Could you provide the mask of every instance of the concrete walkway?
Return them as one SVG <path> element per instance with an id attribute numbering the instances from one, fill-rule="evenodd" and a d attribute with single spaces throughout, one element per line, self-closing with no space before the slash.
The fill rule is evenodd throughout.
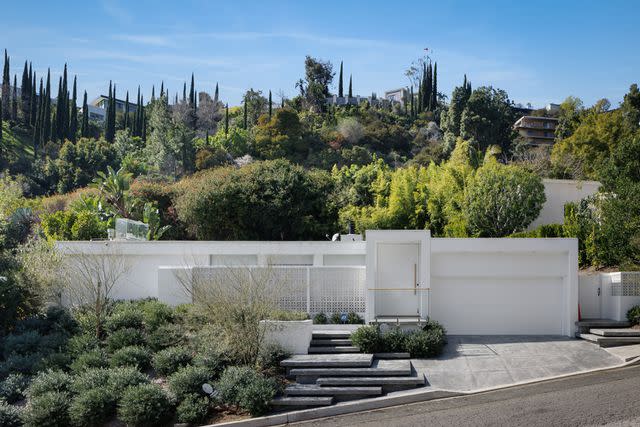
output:
<path id="1" fill-rule="evenodd" d="M 441 356 L 435 359 L 412 359 L 413 367 L 420 373 L 424 374 L 430 386 L 436 389 L 465 392 L 535 380 L 596 369 L 620 365 L 624 360 L 591 343 L 581 340 L 552 336 L 448 336 L 448 343 Z"/>

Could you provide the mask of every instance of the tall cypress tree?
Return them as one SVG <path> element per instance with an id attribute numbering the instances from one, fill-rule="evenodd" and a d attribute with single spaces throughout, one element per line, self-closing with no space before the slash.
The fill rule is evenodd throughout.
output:
<path id="1" fill-rule="evenodd" d="M 124 122 L 124 128 L 125 130 L 129 129 L 129 93 L 127 90 L 126 94 L 125 103 Z"/>
<path id="2" fill-rule="evenodd" d="M 62 118 L 61 125 L 62 123 L 61 135 L 61 139 L 66 138 L 69 132 L 69 123 L 70 105 L 68 85 L 67 68 L 67 64 L 65 64 L 63 74 L 63 105 Z"/>
<path id="3" fill-rule="evenodd" d="M 418 94 L 417 98 L 418 98 L 417 106 L 416 115 L 422 112 L 423 108 L 423 94 L 422 81 L 419 81 L 418 90 Z"/>
<path id="4" fill-rule="evenodd" d="M 87 93 L 85 89 L 83 97 L 83 102 L 82 111 L 83 113 L 81 127 L 81 137 L 88 137 L 89 127 L 89 115 L 87 97 Z"/>
<path id="5" fill-rule="evenodd" d="M 52 125 L 52 133 L 51 133 L 53 141 L 58 141 L 61 136 L 60 132 L 62 127 L 60 123 L 62 117 L 61 113 L 63 109 L 62 98 L 62 76 L 59 77 L 58 94 L 56 100 L 56 108 L 54 112 L 55 118 Z"/>
<path id="6" fill-rule="evenodd" d="M 217 81 L 216 84 L 214 95 L 214 107 L 217 106 L 217 105 L 219 101 L 219 89 Z"/>
<path id="7" fill-rule="evenodd" d="M 414 118 L 415 116 L 414 97 L 414 88 L 412 83 L 411 87 L 410 100 L 410 107 L 411 117 Z"/>
<path id="8" fill-rule="evenodd" d="M 1 113 L 0 115 L 0 142 L 2 142 L 3 136 L 3 121 Z M 2 99 L 0 96 L 0 112 L 2 109 Z M 0 154 L 4 156 L 1 144 L 0 146 Z"/>
<path id="9" fill-rule="evenodd" d="M 164 82 L 162 81 L 161 80 L 160 96 L 160 98 L 164 97 Z"/>
<path id="10" fill-rule="evenodd" d="M 22 76 L 21 89 L 21 109 L 23 121 L 25 125 L 29 125 L 30 121 L 30 116 L 31 106 L 30 99 L 32 91 L 30 84 L 31 84 L 30 75 L 28 68 L 28 65 L 26 59 L 25 62 Z"/>
<path id="11" fill-rule="evenodd" d="M 248 128 L 248 114 L 247 107 L 246 96 L 244 100 L 243 115 L 243 126 L 245 130 Z"/>
<path id="12" fill-rule="evenodd" d="M 17 75 L 14 74 L 13 87 L 11 111 L 12 119 L 15 121 L 19 120 L 18 119 L 18 106 L 17 85 Z"/>
<path id="13" fill-rule="evenodd" d="M 143 105 L 141 111 L 142 112 L 141 117 L 141 137 L 143 142 L 146 142 L 147 132 L 147 123 L 145 107 Z M 142 96 L 142 100 L 143 102 L 143 98 Z"/>
<path id="14" fill-rule="evenodd" d="M 228 134 L 229 126 L 229 111 L 228 102 L 225 107 L 225 119 L 224 126 L 225 138 Z"/>
<path id="15" fill-rule="evenodd" d="M 187 95 L 186 82 L 187 81 L 183 82 L 183 93 L 182 102 L 185 103 L 187 102 Z"/>
<path id="16" fill-rule="evenodd" d="M 196 102 L 195 97 L 194 79 L 194 75 L 192 72 L 191 81 L 189 95 L 189 104 L 192 106 L 194 106 Z"/>
<path id="17" fill-rule="evenodd" d="M 30 122 L 31 126 L 35 126 L 35 123 L 37 119 L 37 101 L 38 103 L 36 92 L 36 88 L 37 78 L 35 72 L 30 72 L 31 78 L 31 86 L 30 109 Z M 30 68 L 31 70 L 31 65 Z"/>
<path id="18" fill-rule="evenodd" d="M 33 143 L 34 158 L 38 159 L 37 158 L 38 152 L 38 148 L 40 144 L 42 137 L 43 108 L 43 81 L 41 77 L 39 88 L 38 105 L 36 109 L 36 120 L 34 124 Z"/>
<path id="19" fill-rule="evenodd" d="M 155 86 L 153 85 L 152 84 L 151 100 L 151 102 L 155 101 Z"/>
<path id="20" fill-rule="evenodd" d="M 78 123 L 77 97 L 77 76 L 74 76 L 71 104 L 70 105 L 70 117 L 69 126 L 68 137 L 71 141 L 75 143 L 77 139 Z"/>
<path id="21" fill-rule="evenodd" d="M 351 74 L 349 80 L 348 93 L 348 97 L 351 98 L 353 97 L 352 86 L 352 76 Z"/>
<path id="22" fill-rule="evenodd" d="M 436 111 L 438 104 L 437 93 L 437 61 L 434 65 L 432 79 L 431 101 L 431 107 L 432 111 Z"/>
<path id="23" fill-rule="evenodd" d="M 269 97 L 268 100 L 269 104 L 268 111 L 269 118 L 271 121 L 272 113 L 273 104 L 272 101 L 272 93 L 270 89 L 269 93 Z"/>
<path id="24" fill-rule="evenodd" d="M 7 50 L 5 48 L 4 57 L 4 63 L 1 95 L 2 103 L 2 108 L 1 112 L 4 119 L 10 119 L 10 64 L 10 59 L 8 55 Z"/>
<path id="25" fill-rule="evenodd" d="M 339 97 L 343 97 L 343 61 L 341 61 L 340 65 L 339 76 L 338 91 L 338 95 Z"/>
<path id="26" fill-rule="evenodd" d="M 47 76 L 44 98 L 43 125 L 42 138 L 42 142 L 41 147 L 42 147 L 51 140 L 52 133 L 51 106 L 51 92 L 50 73 L 50 69 L 48 69 Z"/>

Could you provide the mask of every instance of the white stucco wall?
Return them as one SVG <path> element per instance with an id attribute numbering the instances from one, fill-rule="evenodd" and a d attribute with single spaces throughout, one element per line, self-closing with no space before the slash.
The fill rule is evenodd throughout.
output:
<path id="1" fill-rule="evenodd" d="M 531 230 L 543 224 L 559 224 L 563 223 L 564 215 L 564 205 L 569 202 L 577 202 L 584 198 L 592 195 L 596 193 L 601 185 L 598 181 L 593 181 L 561 180 L 555 179 L 543 179 L 545 190 L 546 201 L 538 217 L 527 229 Z"/>

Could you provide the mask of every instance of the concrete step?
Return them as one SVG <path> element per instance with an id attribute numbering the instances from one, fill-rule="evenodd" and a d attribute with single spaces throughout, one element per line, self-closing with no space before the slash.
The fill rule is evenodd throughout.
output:
<path id="1" fill-rule="evenodd" d="M 410 386 L 425 385 L 425 379 L 423 375 L 417 375 L 419 376 L 395 377 L 396 376 L 388 377 L 325 377 L 317 379 L 317 384 L 321 386 Z"/>
<path id="2" fill-rule="evenodd" d="M 345 330 L 317 330 L 312 332 L 312 339 L 349 339 L 351 335 L 351 331 Z"/>
<path id="3" fill-rule="evenodd" d="M 310 346 L 335 346 L 339 345 L 346 346 L 351 346 L 353 342 L 349 339 L 315 339 L 310 341 Z"/>
<path id="4" fill-rule="evenodd" d="M 607 329 L 603 328 L 595 329 L 593 328 L 589 330 L 590 334 L 607 337 L 640 337 L 640 329 L 630 328 L 623 328 Z"/>
<path id="5" fill-rule="evenodd" d="M 608 336 L 603 336 L 591 334 L 580 334 L 579 337 L 583 339 L 597 344 L 601 347 L 610 347 L 628 345 L 636 344 L 640 344 L 640 337 Z"/>
<path id="6" fill-rule="evenodd" d="M 377 359 L 407 359 L 411 358 L 409 353 L 401 352 L 391 352 L 389 353 L 374 353 L 374 357 Z"/>
<path id="7" fill-rule="evenodd" d="M 295 355 L 282 361 L 279 365 L 289 368 L 354 368 L 371 367 L 373 360 L 373 354 L 357 353 L 352 354 L 319 354 Z"/>
<path id="8" fill-rule="evenodd" d="M 352 346 L 318 346 L 314 347 L 308 347 L 308 354 L 333 354 L 354 353 L 359 353 L 360 351 L 358 347 Z"/>
<path id="9" fill-rule="evenodd" d="M 289 371 L 290 376 L 313 378 L 314 382 L 317 377 L 327 376 L 329 377 L 344 376 L 363 376 L 367 377 L 374 376 L 411 376 L 412 368 L 410 360 L 374 360 L 370 367 L 356 368 L 294 368 Z"/>
<path id="10" fill-rule="evenodd" d="M 324 387 L 314 384 L 295 384 L 285 388 L 285 394 L 288 396 L 363 396 L 382 395 L 382 387 L 378 386 L 357 386 L 335 387 L 328 386 Z"/>
<path id="11" fill-rule="evenodd" d="M 305 407 L 328 406 L 333 403 L 333 396 L 296 396 L 294 397 L 277 397 L 272 400 L 271 403 L 274 407 Z"/>

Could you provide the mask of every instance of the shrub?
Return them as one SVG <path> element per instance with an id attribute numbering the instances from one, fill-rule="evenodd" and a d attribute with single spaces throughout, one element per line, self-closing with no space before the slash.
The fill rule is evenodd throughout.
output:
<path id="1" fill-rule="evenodd" d="M 70 375 L 62 371 L 57 371 L 51 370 L 49 371 L 42 372 L 35 376 L 27 389 L 27 395 L 31 399 L 35 398 L 50 392 L 61 393 L 67 393 L 70 391 L 71 379 Z"/>
<path id="2" fill-rule="evenodd" d="M 72 355 L 76 357 L 82 354 L 99 348 L 100 342 L 94 335 L 86 334 L 81 334 L 71 337 L 67 342 L 67 351 Z"/>
<path id="3" fill-rule="evenodd" d="M 109 366 L 108 358 L 104 351 L 98 349 L 98 350 L 89 351 L 80 355 L 71 363 L 70 368 L 73 372 L 81 372 L 87 369 L 94 368 L 100 368 Z"/>
<path id="4" fill-rule="evenodd" d="M 347 315 L 346 323 L 349 324 L 364 324 L 364 320 L 357 313 L 353 312 L 349 312 Z"/>
<path id="5" fill-rule="evenodd" d="M 628 310 L 626 315 L 627 319 L 632 325 L 636 325 L 640 323 L 640 306 L 635 306 Z"/>
<path id="6" fill-rule="evenodd" d="M 277 372 L 281 370 L 280 362 L 290 356 L 290 353 L 288 352 L 278 344 L 273 343 L 265 346 L 261 349 L 258 360 L 260 367 L 264 370 L 274 371 Z"/>
<path id="7" fill-rule="evenodd" d="M 111 371 L 107 368 L 90 368 L 74 377 L 71 383 L 70 388 L 71 391 L 76 394 L 82 394 L 94 388 L 105 388 L 108 384 Z"/>
<path id="8" fill-rule="evenodd" d="M 178 345 L 184 342 L 184 331 L 182 325 L 170 324 L 161 324 L 155 329 L 147 334 L 146 341 L 149 348 L 156 352 L 166 348 Z"/>
<path id="9" fill-rule="evenodd" d="M 127 328 L 137 329 L 138 330 L 142 328 L 143 324 L 143 317 L 142 313 L 132 308 L 121 310 L 116 311 L 106 319 L 105 327 L 112 332 Z"/>
<path id="10" fill-rule="evenodd" d="M 115 411 L 115 398 L 117 397 L 108 391 L 101 388 L 92 388 L 74 397 L 69 407 L 69 416 L 73 425 L 80 427 L 90 427 L 102 425 L 112 417 Z"/>
<path id="11" fill-rule="evenodd" d="M 142 311 L 144 324 L 147 330 L 153 331 L 160 327 L 170 323 L 174 320 L 174 314 L 172 308 L 166 304 L 153 299 L 146 300 L 139 305 Z"/>
<path id="12" fill-rule="evenodd" d="M 29 331 L 19 334 L 10 334 L 4 338 L 3 353 L 7 358 L 11 354 L 18 354 L 23 355 L 31 353 L 35 353 L 39 351 L 42 339 L 42 335 L 35 331 Z"/>
<path id="13" fill-rule="evenodd" d="M 191 394 L 186 396 L 178 406 L 176 410 L 177 416 L 177 421 L 180 423 L 186 423 L 196 425 L 204 423 L 209 411 L 209 399 L 198 394 Z"/>
<path id="14" fill-rule="evenodd" d="M 106 341 L 106 345 L 109 352 L 113 352 L 124 347 L 131 346 L 140 345 L 144 344 L 144 339 L 142 334 L 139 329 L 129 328 L 122 328 L 124 329 L 119 329 L 113 332 L 107 337 Z"/>
<path id="15" fill-rule="evenodd" d="M 29 377 L 19 373 L 9 375 L 5 380 L 0 383 L 0 399 L 4 399 L 9 403 L 13 403 L 24 398 L 26 390 L 29 384 Z"/>
<path id="16" fill-rule="evenodd" d="M 5 427 L 20 427 L 23 425 L 22 418 L 22 412 L 19 407 L 8 404 L 0 400 L 0 426 Z"/>
<path id="17" fill-rule="evenodd" d="M 122 367 L 118 368 L 114 368 L 109 370 L 107 385 L 108 390 L 115 396 L 120 397 L 126 388 L 137 385 L 149 383 L 149 377 L 132 367 Z"/>
<path id="18" fill-rule="evenodd" d="M 292 311 L 288 310 L 273 310 L 269 316 L 269 320 L 288 321 L 292 321 L 309 320 L 309 314 L 305 312 Z"/>
<path id="19" fill-rule="evenodd" d="M 230 362 L 230 360 L 223 354 L 215 350 L 207 349 L 202 349 L 197 351 L 197 355 L 193 358 L 192 363 L 207 370 L 212 378 L 217 378 L 223 371 Z"/>
<path id="20" fill-rule="evenodd" d="M 352 343 L 362 351 L 366 353 L 370 353 L 381 352 L 383 348 L 383 342 L 379 326 L 377 325 L 369 325 L 358 328 L 351 336 Z"/>
<path id="21" fill-rule="evenodd" d="M 333 313 L 331 317 L 331 323 L 336 324 L 342 324 L 346 322 L 346 314 L 340 313 Z"/>
<path id="22" fill-rule="evenodd" d="M 12 354 L 0 365 L 0 378 L 4 378 L 11 373 L 20 373 L 29 375 L 33 375 L 43 368 L 43 355 L 39 353 L 24 354 L 26 355 Z"/>
<path id="23" fill-rule="evenodd" d="M 66 393 L 58 392 L 47 392 L 32 399 L 24 418 L 25 426 L 38 427 L 53 427 L 66 426 L 70 424 L 70 420 L 68 412 L 68 402 L 69 398 Z"/>
<path id="24" fill-rule="evenodd" d="M 406 351 L 407 334 L 400 329 L 399 327 L 395 327 L 390 330 L 382 335 L 382 349 L 385 352 L 402 352 Z"/>
<path id="25" fill-rule="evenodd" d="M 437 331 L 441 333 L 442 335 L 446 335 L 446 331 L 442 324 L 434 320 L 428 319 L 427 320 L 422 327 L 422 330 L 427 331 Z"/>
<path id="26" fill-rule="evenodd" d="M 68 339 L 68 334 L 62 331 L 58 331 L 42 336 L 39 346 L 39 352 L 59 352 L 66 348 L 66 346 Z"/>
<path id="27" fill-rule="evenodd" d="M 216 385 L 220 398 L 224 403 L 236 405 L 248 411 L 253 415 L 261 415 L 268 411 L 271 400 L 276 393 L 278 388 L 275 380 L 271 378 L 266 378 L 258 372 L 249 367 L 229 367 L 224 371 Z"/>
<path id="28" fill-rule="evenodd" d="M 313 319 L 313 323 L 316 324 L 327 324 L 328 320 L 328 319 L 325 313 L 321 312 L 321 313 L 316 314 Z"/>
<path id="29" fill-rule="evenodd" d="M 160 387 L 150 384 L 141 384 L 125 390 L 118 406 L 118 418 L 130 426 L 139 427 L 154 426 L 161 425 L 167 422 L 171 419 L 173 406 L 167 395 Z"/>
<path id="30" fill-rule="evenodd" d="M 78 332 L 78 324 L 68 309 L 57 305 L 53 305 L 48 307 L 45 313 L 46 322 L 50 327 L 49 331 L 65 332 L 68 334 L 72 334 Z"/>
<path id="31" fill-rule="evenodd" d="M 443 348 L 446 343 L 445 336 L 441 330 L 425 330 L 414 331 L 407 336 L 406 347 L 406 351 L 410 353 L 411 357 L 431 357 L 439 355 L 442 351 Z"/>
<path id="32" fill-rule="evenodd" d="M 152 365 L 158 374 L 165 376 L 167 376 L 177 371 L 181 367 L 188 365 L 192 359 L 191 353 L 186 349 L 179 347 L 171 347 L 157 353 L 153 356 Z"/>
<path id="33" fill-rule="evenodd" d="M 125 366 L 134 366 L 141 370 L 145 370 L 150 366 L 151 354 L 146 348 L 138 346 L 128 346 L 120 349 L 113 353 L 110 360 L 110 366 L 114 367 Z"/>
<path id="34" fill-rule="evenodd" d="M 180 402 L 188 394 L 198 393 L 203 394 L 202 385 L 210 381 L 211 377 L 210 373 L 206 368 L 194 366 L 187 366 L 181 368 L 176 372 L 170 375 L 167 380 L 169 389 Z"/>
<path id="35" fill-rule="evenodd" d="M 64 370 L 68 368 L 73 359 L 69 353 L 65 352 L 55 352 L 49 354 L 42 359 L 42 365 L 43 369 L 60 369 Z"/>

